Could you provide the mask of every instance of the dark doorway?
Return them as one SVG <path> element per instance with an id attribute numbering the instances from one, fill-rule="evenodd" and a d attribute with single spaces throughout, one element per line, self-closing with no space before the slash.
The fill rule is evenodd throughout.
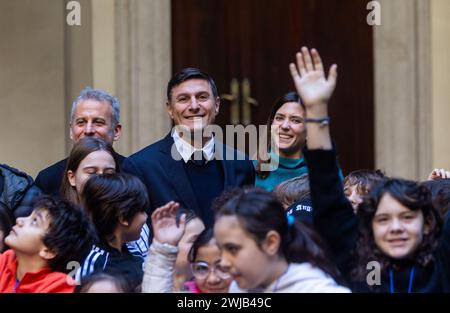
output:
<path id="1" fill-rule="evenodd" d="M 339 75 L 337 89 L 330 104 L 330 114 L 332 121 L 331 131 L 338 148 L 340 163 L 345 175 L 352 170 L 366 168 L 371 169 L 374 165 L 374 97 L 373 42 L 372 27 L 367 24 L 366 17 L 369 12 L 366 8 L 367 1 L 355 0 L 172 0 L 172 33 L 173 73 L 184 67 L 197 67 L 211 74 L 216 81 L 222 98 L 221 111 L 216 121 L 221 126 L 234 123 L 243 124 L 250 122 L 257 125 L 265 124 L 271 108 L 276 99 L 288 91 L 295 90 L 287 65 L 294 61 L 295 53 L 303 46 L 318 48 L 327 69 L 337 62 Z M 233 101 L 233 88 L 237 98 Z"/>

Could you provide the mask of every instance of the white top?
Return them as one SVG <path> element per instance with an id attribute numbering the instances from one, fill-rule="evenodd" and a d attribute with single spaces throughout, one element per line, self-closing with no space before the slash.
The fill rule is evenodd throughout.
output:
<path id="1" fill-rule="evenodd" d="M 176 130 L 173 130 L 171 135 L 174 140 L 175 145 L 177 150 L 182 157 L 185 163 L 186 163 L 190 160 L 193 153 L 198 150 L 203 151 L 204 156 L 208 162 L 214 158 L 214 153 L 215 141 L 214 136 L 204 145 L 202 149 L 198 149 L 189 144 L 189 143 L 181 138 Z"/>
<path id="2" fill-rule="evenodd" d="M 333 278 L 317 267 L 313 267 L 310 263 L 290 263 L 288 270 L 279 277 L 279 278 L 264 289 L 240 289 L 235 281 L 233 281 L 230 287 L 230 293 L 348 293 L 352 292 L 348 288 L 338 285 Z"/>

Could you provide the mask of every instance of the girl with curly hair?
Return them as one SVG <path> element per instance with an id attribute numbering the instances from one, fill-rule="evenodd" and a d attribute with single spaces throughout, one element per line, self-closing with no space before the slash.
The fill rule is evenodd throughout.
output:
<path id="1" fill-rule="evenodd" d="M 329 131 L 328 102 L 335 88 L 337 77 L 337 66 L 332 65 L 327 79 L 324 73 L 323 65 L 317 50 L 304 48 L 297 55 L 297 65 L 290 64 L 291 74 L 299 94 L 304 101 L 306 109 L 306 117 L 305 121 L 308 134 L 307 148 L 304 154 L 309 168 L 311 196 L 314 209 L 313 214 L 314 225 L 327 242 L 332 251 L 335 261 L 342 273 L 349 281 L 353 291 L 398 292 L 450 292 L 450 226 L 446 224 L 441 235 L 441 220 L 437 210 L 433 207 L 430 192 L 424 187 L 415 182 L 401 179 L 388 179 L 377 185 L 359 207 L 357 215 L 353 213 L 352 205 L 345 196 L 341 180 L 339 178 L 335 150 L 331 140 Z"/>

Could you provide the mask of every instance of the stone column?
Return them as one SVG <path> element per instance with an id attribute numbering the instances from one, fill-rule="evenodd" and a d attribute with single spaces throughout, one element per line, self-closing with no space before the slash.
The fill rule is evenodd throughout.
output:
<path id="1" fill-rule="evenodd" d="M 388 176 L 398 176 L 413 179 L 424 179 L 431 168 L 432 161 L 431 78 L 430 14 L 430 0 L 380 0 L 381 8 L 381 26 L 374 26 L 375 72 L 375 101 L 376 167 L 385 170 Z"/>
<path id="2" fill-rule="evenodd" d="M 124 126 L 123 138 L 118 142 L 119 151 L 125 154 L 129 154 L 161 138 L 170 128 L 171 124 L 165 109 L 165 89 L 171 74 L 171 26 L 170 1 L 164 0 L 116 0 L 115 4 L 116 38 L 116 93 L 122 103 L 122 122 Z"/>

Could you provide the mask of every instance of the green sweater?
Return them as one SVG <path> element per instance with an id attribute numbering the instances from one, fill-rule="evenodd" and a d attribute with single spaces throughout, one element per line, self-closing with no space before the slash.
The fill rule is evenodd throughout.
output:
<path id="1" fill-rule="evenodd" d="M 272 191 L 276 186 L 283 182 L 292 178 L 300 176 L 308 173 L 308 169 L 303 156 L 298 159 L 280 157 L 273 153 L 270 153 L 271 157 L 271 162 L 270 167 L 275 170 L 270 172 L 269 176 L 263 179 L 256 175 L 255 186 L 257 187 L 261 187 L 268 191 Z M 339 174 L 342 180 L 344 179 L 341 169 L 339 169 Z M 278 168 L 275 169 L 277 157 L 279 160 Z M 257 164 L 256 160 L 253 163 L 256 169 Z"/>
<path id="2" fill-rule="evenodd" d="M 298 159 L 286 158 L 271 153 L 271 162 L 270 167 L 275 170 L 270 172 L 269 176 L 264 179 L 262 179 L 256 174 L 255 186 L 263 188 L 268 191 L 272 191 L 277 185 L 289 179 L 300 176 L 308 172 L 306 164 L 303 157 Z M 279 158 L 278 168 L 275 169 L 276 165 L 276 159 Z M 256 169 L 257 161 L 252 161 Z"/>

